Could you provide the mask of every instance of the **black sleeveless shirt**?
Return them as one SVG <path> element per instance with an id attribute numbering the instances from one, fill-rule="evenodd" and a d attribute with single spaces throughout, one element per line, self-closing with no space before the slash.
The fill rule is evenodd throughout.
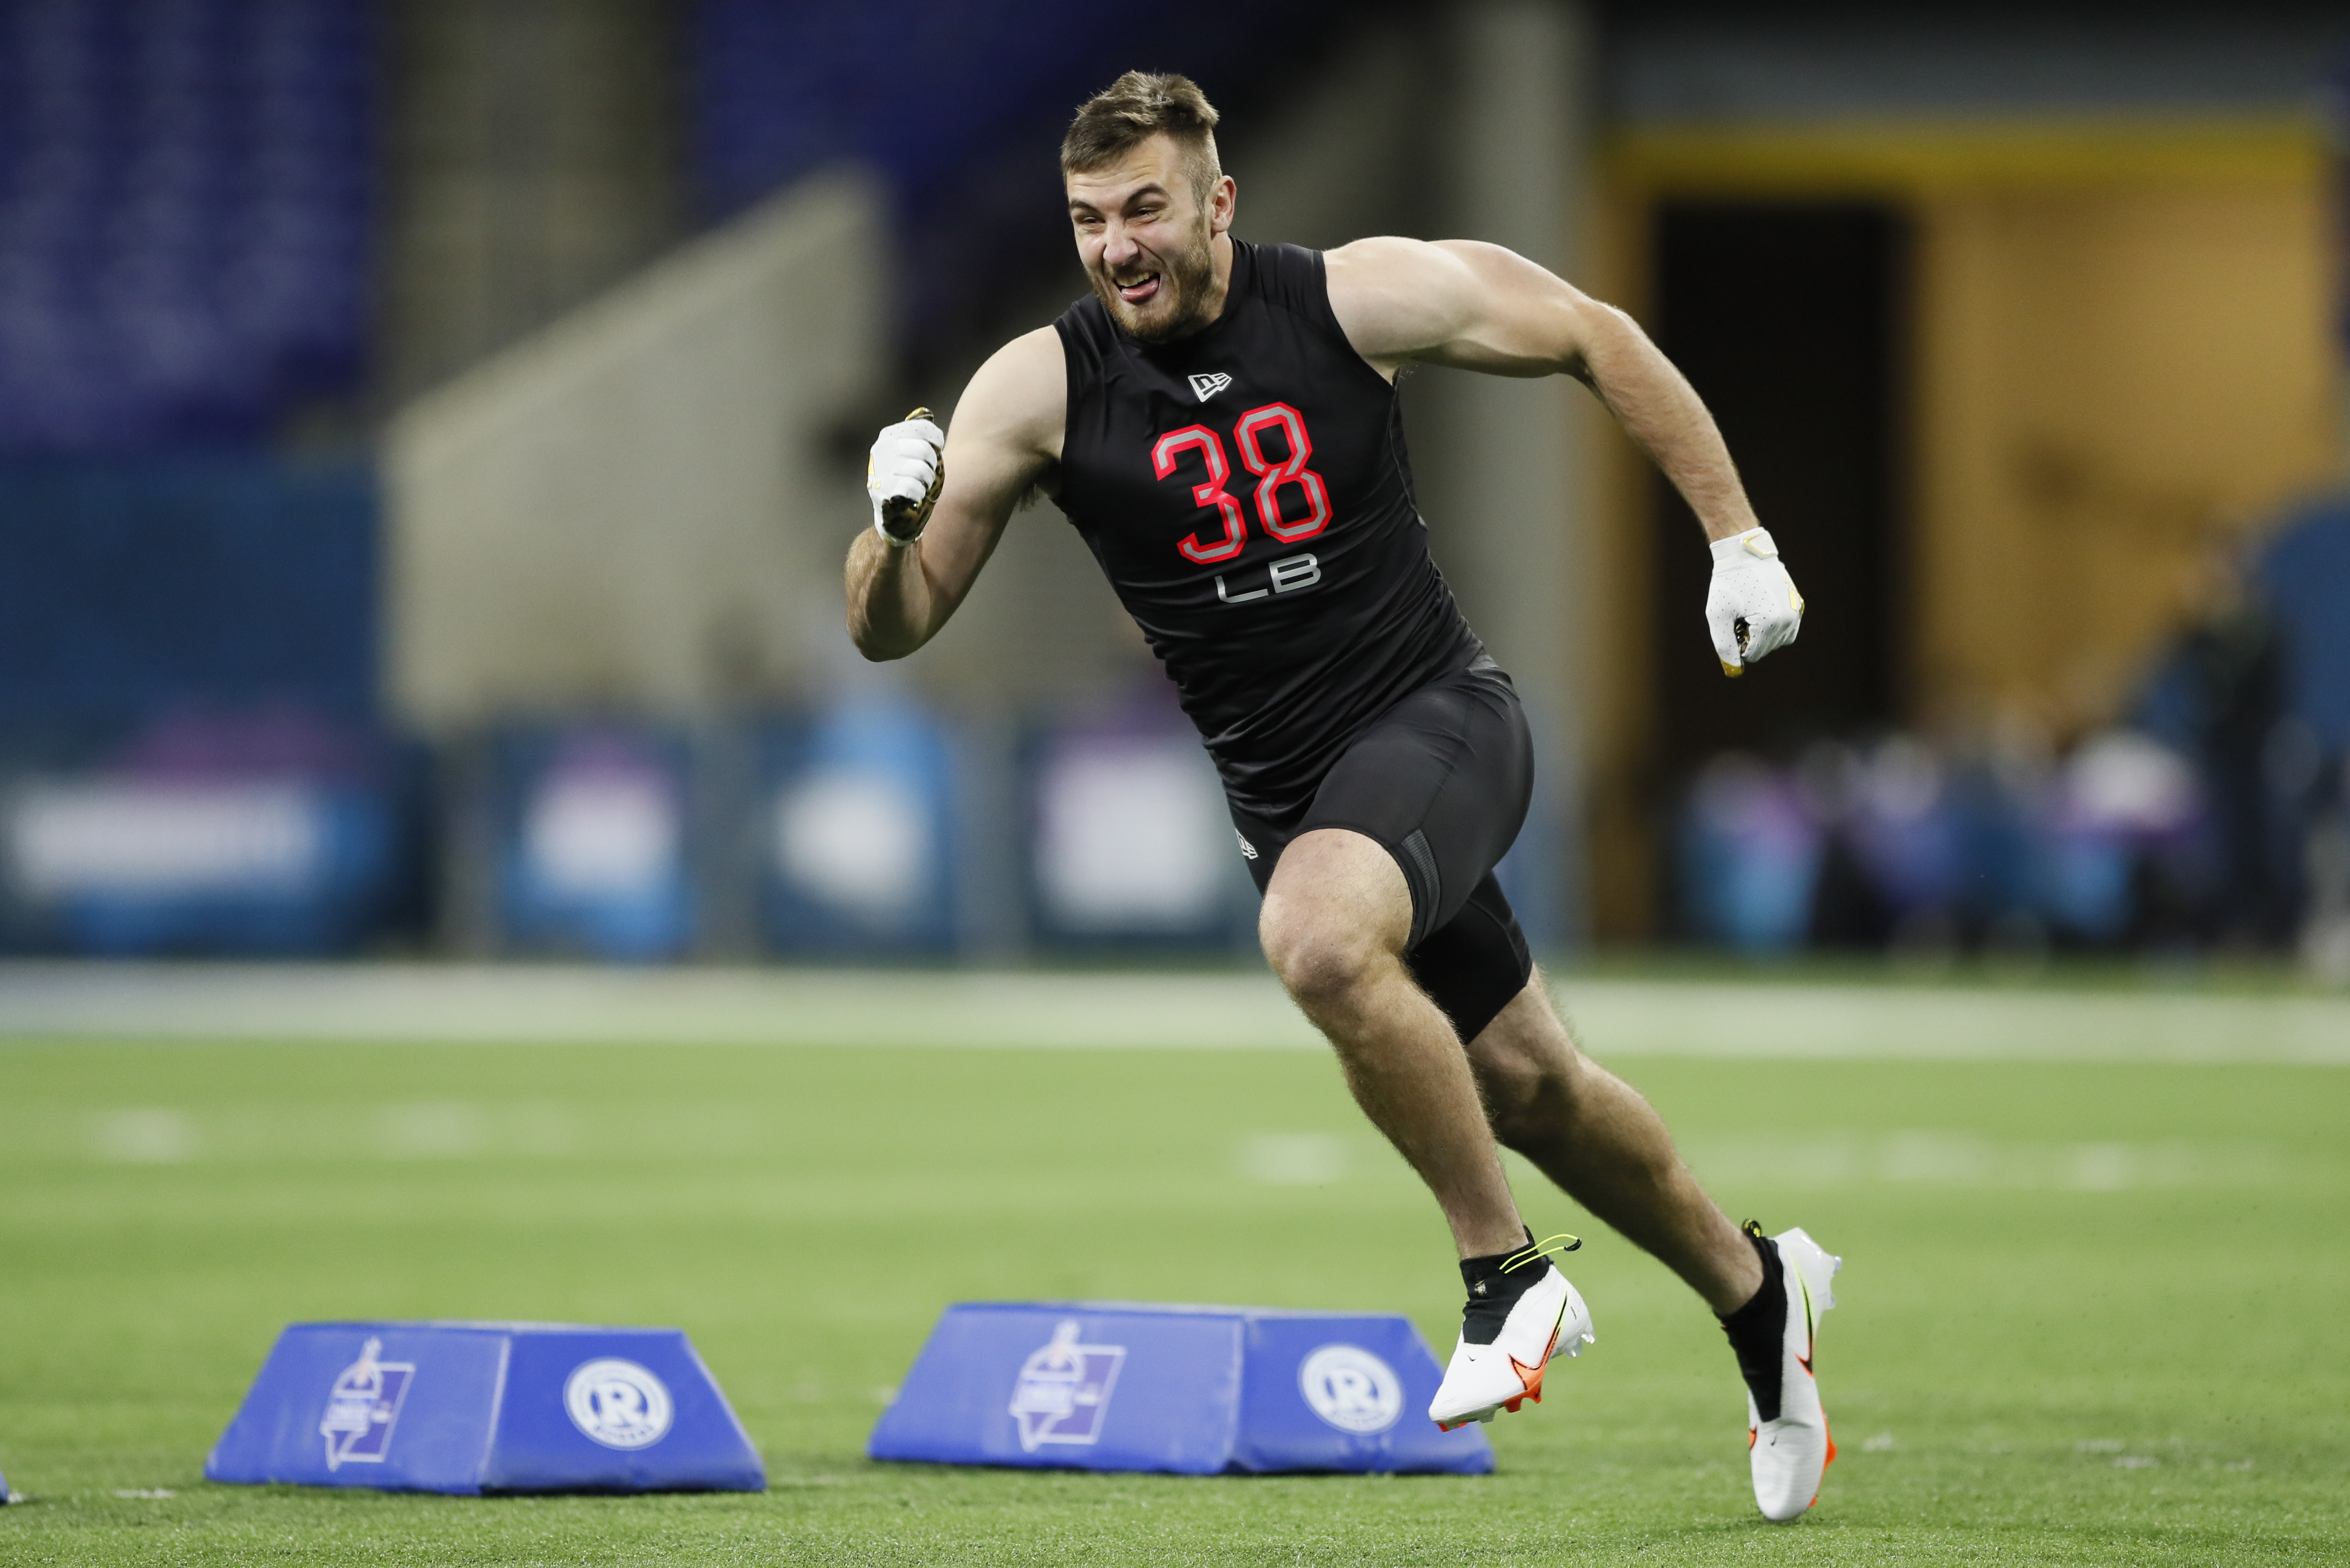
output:
<path id="1" fill-rule="evenodd" d="M 1414 691 L 1476 663 L 1484 654 L 1430 558 L 1413 493 L 1397 390 L 1349 345 L 1330 306 L 1320 252 L 1235 242 L 1227 306 L 1213 325 L 1179 340 L 1149 346 L 1128 337 L 1090 295 L 1057 318 L 1067 373 L 1067 415 L 1056 497 L 1167 669 L 1237 808 L 1284 827 L 1301 817 L 1326 770 L 1361 730 Z"/>

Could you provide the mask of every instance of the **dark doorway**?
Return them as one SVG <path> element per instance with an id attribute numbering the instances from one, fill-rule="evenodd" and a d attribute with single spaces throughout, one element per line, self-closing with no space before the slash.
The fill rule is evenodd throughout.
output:
<path id="1" fill-rule="evenodd" d="M 1909 248 L 1902 214 L 1877 203 L 1666 202 L 1656 211 L 1653 326 L 1661 347 L 1689 378 L 1717 419 L 1762 521 L 1781 546 L 1808 607 L 1799 641 L 1731 680 L 1722 676 L 1701 620 L 1711 562 L 1693 516 L 1667 482 L 1657 480 L 1655 655 L 1659 763 L 1669 781 L 1731 746 L 1781 753 L 1811 737 L 1866 731 L 1898 715 L 1903 685 L 1898 630 L 1907 596 L 1898 472 L 1905 417 L 1904 331 Z"/>

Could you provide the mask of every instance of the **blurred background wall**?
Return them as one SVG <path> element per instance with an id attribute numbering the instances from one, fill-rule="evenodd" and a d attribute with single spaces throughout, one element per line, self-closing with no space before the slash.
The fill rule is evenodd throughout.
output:
<path id="1" fill-rule="evenodd" d="M 947 412 L 980 358 L 1080 295 L 1053 156 L 1072 106 L 1129 65 L 1189 70 L 1221 106 L 1243 237 L 1327 246 L 1378 231 L 1501 240 L 1635 311 L 1711 403 L 1812 606 L 1798 648 L 1725 683 L 1700 626 L 1705 558 L 1693 523 L 1578 388 L 1415 373 L 1404 402 L 1439 562 L 1530 701 L 1545 785 L 1504 877 L 1540 947 L 1674 940 L 1764 953 L 1801 949 L 2276 950 L 2350 973 L 2344 657 L 2320 630 L 2345 609 L 2340 157 L 2328 139 L 2350 27 L 2322 5 L 2035 5 L 1207 2 L 1181 28 L 1066 4 L 734 0 L 0 0 L 0 942 L 43 951 L 330 951 L 388 946 L 627 957 L 1242 951 L 1251 903 L 1197 745 L 1084 548 L 1045 504 L 1020 517 L 958 620 L 915 660 L 865 667 L 841 636 L 837 559 L 864 516 L 858 481 L 869 431 L 918 401 Z"/>

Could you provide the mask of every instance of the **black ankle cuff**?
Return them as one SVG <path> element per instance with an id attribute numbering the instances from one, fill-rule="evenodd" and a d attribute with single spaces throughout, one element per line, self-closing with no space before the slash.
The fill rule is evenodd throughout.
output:
<path id="1" fill-rule="evenodd" d="M 1763 1278 L 1754 1295 L 1734 1312 L 1719 1317 L 1754 1400 L 1761 1419 L 1768 1421 L 1779 1418 L 1787 1302 L 1783 1267 L 1776 1247 L 1761 1234 L 1760 1228 L 1750 1220 L 1743 1232 L 1756 1249 Z"/>
<path id="2" fill-rule="evenodd" d="M 1459 1261 L 1467 1299 L 1461 1336 L 1469 1344 L 1491 1344 L 1495 1340 L 1511 1309 L 1528 1288 L 1546 1276 L 1554 1266 L 1545 1255 L 1504 1272 L 1503 1265 L 1511 1259 L 1520 1257 L 1535 1243 L 1529 1231 L 1526 1245 L 1501 1253 Z"/>

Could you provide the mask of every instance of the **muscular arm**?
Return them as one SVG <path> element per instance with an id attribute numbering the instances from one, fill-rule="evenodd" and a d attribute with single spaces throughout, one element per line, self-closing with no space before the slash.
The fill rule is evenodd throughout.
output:
<path id="1" fill-rule="evenodd" d="M 861 532 L 848 553 L 846 569 L 848 631 L 858 650 L 870 660 L 900 659 L 931 640 L 962 602 L 993 549 L 1021 495 L 1058 461 L 1066 419 L 1066 385 L 1064 354 L 1055 330 L 1047 327 L 1024 336 L 1003 348 L 974 374 L 954 410 L 944 450 L 944 479 L 929 524 L 916 544 L 893 548 L 869 528 Z"/>
<path id="2" fill-rule="evenodd" d="M 1327 254 L 1328 286 L 1334 312 L 1358 353 L 1387 375 L 1411 359 L 1509 376 L 1573 375 L 1589 385 L 1688 501 L 1710 540 L 1726 539 L 1758 524 L 1717 426 L 1692 388 L 1627 314 L 1583 294 L 1553 274 L 1502 247 L 1475 242 L 1366 239 Z"/>

